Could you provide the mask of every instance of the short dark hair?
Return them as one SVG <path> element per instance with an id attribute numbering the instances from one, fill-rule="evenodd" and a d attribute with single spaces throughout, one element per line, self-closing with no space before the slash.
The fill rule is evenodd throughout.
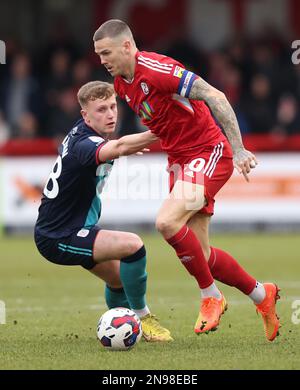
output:
<path id="1" fill-rule="evenodd" d="M 80 105 L 82 108 L 86 106 L 89 101 L 92 101 L 98 99 L 104 99 L 104 100 L 109 98 L 115 94 L 115 91 L 113 85 L 109 83 L 100 81 L 92 81 L 83 85 L 79 90 L 77 94 L 78 101 Z"/>
<path id="2" fill-rule="evenodd" d="M 108 37 L 109 38 L 114 38 L 119 36 L 123 34 L 127 35 L 133 39 L 131 30 L 130 29 L 128 25 L 124 22 L 120 20 L 116 19 L 111 19 L 102 24 L 96 31 L 94 34 L 93 38 L 94 42 L 101 40 Z"/>

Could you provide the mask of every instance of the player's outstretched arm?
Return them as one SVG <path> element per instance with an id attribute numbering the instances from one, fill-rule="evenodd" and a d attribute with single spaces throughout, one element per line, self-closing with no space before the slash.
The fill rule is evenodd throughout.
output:
<path id="1" fill-rule="evenodd" d="M 252 168 L 256 167 L 257 161 L 255 156 L 244 148 L 240 131 L 236 116 L 224 93 L 218 90 L 201 78 L 199 77 L 194 81 L 190 92 L 188 98 L 196 100 L 204 100 L 210 108 L 212 112 L 223 128 L 230 143 L 233 151 L 234 159 L 234 165 L 238 172 L 243 174 L 246 180 L 249 181 L 248 174 Z"/>
<path id="2" fill-rule="evenodd" d="M 108 142 L 100 149 L 99 154 L 99 160 L 102 161 L 112 160 L 121 156 L 131 155 L 139 152 L 143 152 L 144 148 L 146 147 L 158 139 L 151 131 L 146 131 L 146 132 L 124 136 L 117 140 L 113 140 Z"/>

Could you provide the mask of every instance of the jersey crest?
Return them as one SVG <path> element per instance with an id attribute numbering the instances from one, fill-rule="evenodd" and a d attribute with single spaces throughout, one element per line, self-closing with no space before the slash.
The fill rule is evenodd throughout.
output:
<path id="1" fill-rule="evenodd" d="M 147 95 L 149 94 L 149 88 L 147 84 L 148 83 L 142 82 L 141 85 L 142 90 L 146 96 Z"/>

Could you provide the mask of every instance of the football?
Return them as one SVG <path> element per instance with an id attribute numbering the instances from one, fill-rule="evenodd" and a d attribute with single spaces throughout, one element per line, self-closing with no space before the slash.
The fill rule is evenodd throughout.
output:
<path id="1" fill-rule="evenodd" d="M 139 317 L 130 309 L 120 307 L 111 309 L 104 313 L 99 320 L 97 328 L 97 337 L 102 345 L 104 347 L 109 350 L 128 350 L 138 343 L 142 335 L 142 326 Z"/>

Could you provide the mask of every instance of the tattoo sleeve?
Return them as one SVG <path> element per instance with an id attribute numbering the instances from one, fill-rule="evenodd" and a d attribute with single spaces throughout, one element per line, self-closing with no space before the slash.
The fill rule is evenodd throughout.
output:
<path id="1" fill-rule="evenodd" d="M 234 152 L 240 149 L 244 148 L 240 131 L 236 116 L 230 104 L 223 93 L 212 86 L 202 79 L 199 78 L 194 81 L 188 98 L 196 100 L 203 100 L 207 103 L 210 108 L 212 112 L 223 128 Z"/>

